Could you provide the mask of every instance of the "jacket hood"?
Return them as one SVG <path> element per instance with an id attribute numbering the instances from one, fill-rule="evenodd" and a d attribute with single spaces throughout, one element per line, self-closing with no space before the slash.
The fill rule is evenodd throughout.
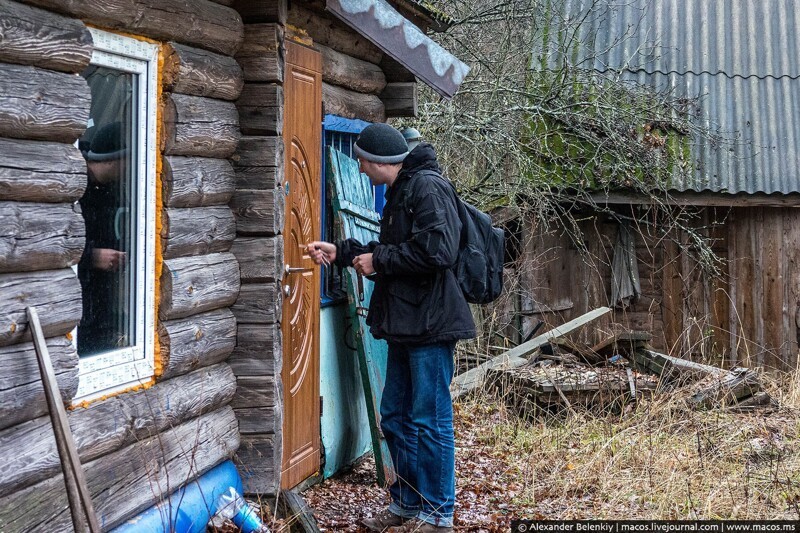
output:
<path id="1" fill-rule="evenodd" d="M 422 170 L 432 170 L 441 173 L 441 169 L 439 165 L 435 151 L 431 144 L 423 142 L 413 149 L 404 160 L 401 170 L 401 175 L 406 174 L 410 175 Z"/>

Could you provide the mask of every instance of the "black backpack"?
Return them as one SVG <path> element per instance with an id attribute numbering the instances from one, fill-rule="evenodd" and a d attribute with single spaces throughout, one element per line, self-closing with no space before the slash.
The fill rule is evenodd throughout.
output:
<path id="1" fill-rule="evenodd" d="M 503 268 L 505 248 L 505 234 L 503 229 L 492 226 L 491 218 L 472 205 L 460 199 L 452 183 L 436 172 L 425 172 L 447 182 L 452 188 L 457 199 L 459 216 L 462 226 L 459 251 L 457 261 L 453 269 L 460 287 L 468 303 L 476 304 L 487 304 L 498 298 L 502 292 L 503 280 Z"/>

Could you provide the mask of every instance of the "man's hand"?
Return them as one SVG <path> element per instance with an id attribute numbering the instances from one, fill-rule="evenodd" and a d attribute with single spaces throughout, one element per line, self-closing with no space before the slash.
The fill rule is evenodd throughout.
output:
<path id="1" fill-rule="evenodd" d="M 368 276 L 375 273 L 372 260 L 374 255 L 372 253 L 368 253 L 357 256 L 353 260 L 353 266 L 358 273 L 365 276 Z"/>
<path id="2" fill-rule="evenodd" d="M 330 265 L 336 258 L 336 245 L 334 244 L 323 241 L 315 241 L 307 244 L 307 251 L 312 260 L 318 265 Z"/>
<path id="3" fill-rule="evenodd" d="M 92 251 L 92 264 L 95 269 L 106 271 L 116 271 L 125 266 L 126 253 L 117 250 L 105 248 L 97 248 Z"/>

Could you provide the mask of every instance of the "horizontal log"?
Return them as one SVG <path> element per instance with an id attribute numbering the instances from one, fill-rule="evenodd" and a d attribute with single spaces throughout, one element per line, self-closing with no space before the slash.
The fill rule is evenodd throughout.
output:
<path id="1" fill-rule="evenodd" d="M 379 65 L 384 54 L 377 46 L 342 22 L 332 16 L 318 11 L 314 11 L 301 6 L 296 2 L 292 2 L 288 12 L 288 23 L 307 32 L 315 43 L 320 43 L 344 54 Z"/>
<path id="2" fill-rule="evenodd" d="M 231 309 L 239 325 L 246 324 L 273 324 L 279 322 L 281 314 L 282 300 L 276 283 L 265 283 L 261 284 L 242 284 L 238 298 Z"/>
<path id="3" fill-rule="evenodd" d="M 4 368 L 0 376 L 0 430 L 41 416 L 48 412 L 41 376 L 33 344 L 29 342 L 0 348 L 0 359 Z M 71 341 L 63 336 L 47 339 L 48 350 L 61 394 L 65 402 L 70 401 L 75 395 L 78 385 L 78 355 Z M 0 485 L 7 475 L 0 472 Z M 5 459 L 11 456 L 0 453 Z"/>
<path id="4" fill-rule="evenodd" d="M 172 40 L 232 56 L 241 44 L 243 33 L 243 23 L 238 13 L 233 9 L 208 0 L 194 0 L 190 2 L 183 0 L 25 0 L 25 2 L 74 17 L 104 28 L 117 29 L 130 34 L 139 35 L 163 41 Z"/>
<path id="5" fill-rule="evenodd" d="M 73 144 L 7 139 L 0 139 L 0 200 L 15 200 L 19 201 L 64 203 L 78 200 L 84 193 L 87 181 L 86 174 L 86 164 L 77 147 Z"/>
<path id="6" fill-rule="evenodd" d="M 223 309 L 200 314 L 184 319 L 161 322 L 158 328 L 161 352 L 163 372 L 159 379 L 166 379 L 186 373 L 202 367 L 206 367 L 226 360 L 235 347 L 237 331 L 236 321 L 230 309 Z"/>
<path id="7" fill-rule="evenodd" d="M 260 435 L 242 435 L 240 446 L 236 453 L 234 460 L 241 475 L 245 494 L 268 495 L 276 495 L 279 489 L 282 454 L 282 434 L 262 434 Z"/>
<path id="8" fill-rule="evenodd" d="M 386 79 L 384 73 L 378 65 L 349 56 L 317 42 L 314 47 L 322 53 L 323 70 L 322 75 L 324 81 L 333 85 L 337 85 L 355 91 L 363 93 L 379 94 L 386 85 Z"/>
<path id="9" fill-rule="evenodd" d="M 279 396 L 279 386 L 274 376 L 243 376 L 237 378 L 237 391 L 231 403 L 238 420 L 240 433 L 245 434 L 255 434 L 274 433 L 278 431 L 282 420 L 282 403 Z"/>
<path id="10" fill-rule="evenodd" d="M 386 116 L 383 102 L 375 95 L 360 93 L 323 82 L 322 87 L 322 93 L 323 113 L 335 115 L 347 118 L 355 118 L 370 122 L 385 122 Z"/>
<path id="11" fill-rule="evenodd" d="M 184 208 L 217 205 L 226 205 L 230 200 L 235 189 L 235 176 L 233 167 L 229 161 L 221 159 L 174 156 L 168 156 L 163 158 L 162 187 L 164 203 L 166 207 Z"/>
<path id="12" fill-rule="evenodd" d="M 237 190 L 232 199 L 230 205 L 236 219 L 236 231 L 241 235 L 257 235 L 266 236 L 279 234 L 283 230 L 285 203 L 285 195 L 281 189 L 274 189 L 270 190 Z"/>
<path id="13" fill-rule="evenodd" d="M 60 73 L 28 66 L 13 65 L 0 63 L 0 137 L 7 137 L 72 143 L 84 132 L 89 116 L 89 110 L 91 97 L 88 85 L 82 77 L 64 73 Z"/>
<path id="14" fill-rule="evenodd" d="M 280 374 L 282 367 L 282 338 L 279 324 L 238 324 L 237 343 L 228 362 L 237 376 L 271 376 Z"/>
<path id="15" fill-rule="evenodd" d="M 235 151 L 240 137 L 238 114 L 234 103 L 202 97 L 176 94 L 166 96 L 164 128 L 165 145 L 164 150 L 165 155 L 177 155 L 222 158 L 230 157 Z"/>
<path id="16" fill-rule="evenodd" d="M 283 181 L 283 166 L 279 167 L 238 167 L 235 172 L 236 187 L 240 189 L 273 189 L 277 187 L 282 187 Z"/>
<path id="17" fill-rule="evenodd" d="M 282 279 L 284 272 L 283 255 L 283 239 L 280 235 L 275 237 L 239 237 L 234 241 L 231 251 L 236 257 L 240 267 L 242 283 L 259 283 L 275 281 Z"/>
<path id="18" fill-rule="evenodd" d="M 236 389 L 236 380 L 229 366 L 223 364 L 199 370 L 178 378 L 160 382 L 151 388 L 120 395 L 68 412 L 69 421 L 80 459 L 85 463 L 180 424 L 185 421 L 222 407 L 232 400 Z M 0 432 L 0 455 L 8 459 L 0 467 L 0 497 L 56 475 L 62 471 L 49 416 L 43 416 Z"/>
<path id="19" fill-rule="evenodd" d="M 161 301 L 159 307 L 159 315 L 162 320 L 183 318 L 203 312 L 231 306 L 237 299 L 240 284 L 238 263 L 231 253 L 216 253 L 202 256 L 171 259 L 164 261 L 161 279 Z"/>
<path id="20" fill-rule="evenodd" d="M 84 24 L 80 21 L 55 14 L 47 11 L 8 0 L 0 0 L 0 61 L 34 66 L 54 70 L 73 73 L 81 72 L 90 62 L 92 53 L 92 37 Z"/>
<path id="21" fill-rule="evenodd" d="M 0 202 L 0 273 L 30 271 L 67 267 L 78 263 L 84 250 L 85 242 L 85 228 L 84 219 L 74 204 L 45 204 L 18 202 Z"/>
<path id="22" fill-rule="evenodd" d="M 403 83 L 389 83 L 381 93 L 380 98 L 384 105 L 387 117 L 416 117 L 418 113 L 417 86 L 417 82 L 407 82 Z"/>
<path id="23" fill-rule="evenodd" d="M 259 167 L 278 167 L 282 165 L 284 148 L 284 141 L 282 137 L 278 136 L 243 136 L 240 141 L 236 152 L 231 159 L 237 172 L 240 168 Z"/>
<path id="24" fill-rule="evenodd" d="M 37 309 L 45 337 L 63 336 L 74 329 L 81 317 L 82 311 L 81 287 L 76 275 L 70 267 L 65 269 L 23 273 L 0 274 L 0 346 L 6 346 L 31 338 L 27 326 L 26 308 L 34 305 Z"/>
<path id="25" fill-rule="evenodd" d="M 201 475 L 233 454 L 240 444 L 236 419 L 231 407 L 224 407 L 161 433 L 143 439 L 120 450 L 94 460 L 84 465 L 86 480 L 98 519 L 104 530 L 109 530 L 168 496 L 182 485 Z M 71 531 L 71 523 L 62 476 L 60 474 L 0 499 L 0 529 L 5 533 L 19 533 L 39 530 L 54 531 Z"/>
<path id="26" fill-rule="evenodd" d="M 285 23 L 288 9 L 287 0 L 234 0 L 233 5 L 236 10 L 240 13 L 245 23 L 249 25 L 252 23 L 273 22 Z"/>
<path id="27" fill-rule="evenodd" d="M 272 84 L 248 83 L 244 87 L 236 106 L 239 112 L 240 127 L 243 135 L 281 135 L 283 127 L 283 90 L 280 85 Z"/>
<path id="28" fill-rule="evenodd" d="M 167 90 L 176 93 L 227 100 L 236 100 L 241 92 L 243 84 L 243 74 L 241 68 L 234 58 L 200 49 L 187 46 L 172 42 L 167 45 L 165 52 L 165 65 L 163 71 L 163 78 Z"/>
<path id="29" fill-rule="evenodd" d="M 225 206 L 214 206 L 210 207 L 184 208 L 172 208 L 164 210 L 162 232 L 162 251 L 164 259 L 228 251 L 231 246 L 236 235 L 236 224 L 234 216 L 229 207 Z"/>
<path id="30" fill-rule="evenodd" d="M 235 58 L 243 70 L 244 80 L 248 82 L 271 82 L 282 83 L 284 78 L 283 27 L 277 24 L 249 24 L 245 26 L 243 43 Z"/>

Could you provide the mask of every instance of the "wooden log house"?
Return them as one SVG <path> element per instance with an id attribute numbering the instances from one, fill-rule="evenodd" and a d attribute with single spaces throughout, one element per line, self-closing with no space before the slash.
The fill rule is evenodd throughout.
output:
<path id="1" fill-rule="evenodd" d="M 411 0 L 373 1 L 368 12 L 358 12 L 349 1 L 153 0 L 0 0 L 0 362 L 0 532 L 72 531 L 63 480 L 25 311 L 28 306 L 37 307 L 95 507 L 104 530 L 111 530 L 228 458 L 235 457 L 248 493 L 269 494 L 295 485 L 319 471 L 319 275 L 298 245 L 319 237 L 321 125 L 323 113 L 372 122 L 416 114 L 416 77 L 448 96 L 456 90 L 467 69 L 423 34 L 442 25 L 432 13 Z M 405 31 L 415 31 L 421 45 L 413 48 L 398 38 Z"/>

